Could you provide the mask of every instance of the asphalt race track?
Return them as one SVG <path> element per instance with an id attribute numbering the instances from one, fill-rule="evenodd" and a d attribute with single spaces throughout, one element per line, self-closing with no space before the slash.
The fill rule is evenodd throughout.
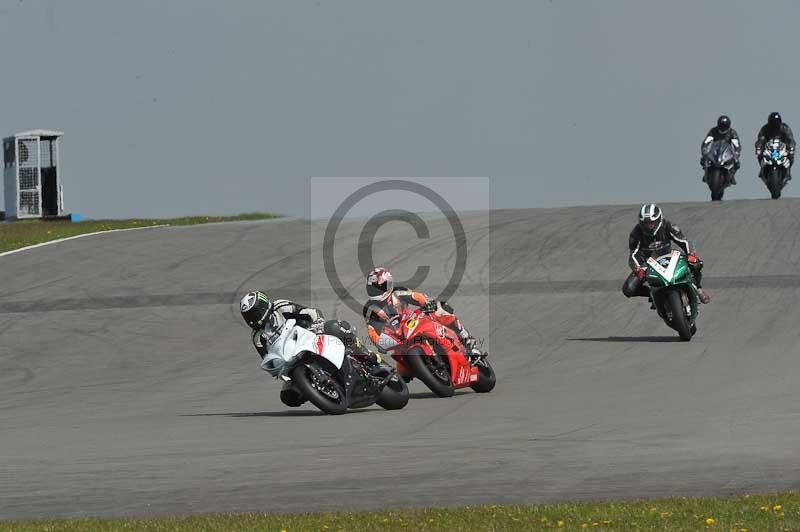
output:
<path id="1" fill-rule="evenodd" d="M 413 399 L 403 411 L 387 412 L 376 407 L 339 417 L 322 416 L 311 406 L 288 410 L 278 399 L 279 384 L 261 371 L 236 303 L 248 288 L 265 288 L 275 295 L 317 301 L 328 314 L 352 318 L 352 312 L 310 286 L 325 277 L 321 264 L 311 264 L 309 223 L 295 220 L 158 229 L 96 236 L 0 257 L 0 518 L 177 514 L 219 511 L 291 511 L 545 501 L 565 499 L 694 495 L 800 489 L 800 246 L 800 199 L 664 205 L 665 213 L 697 241 L 706 263 L 705 284 L 713 298 L 698 318 L 699 333 L 691 343 L 680 343 L 643 300 L 626 300 L 619 290 L 626 273 L 627 235 L 636 220 L 635 206 L 499 211 L 491 214 L 491 233 L 484 214 L 464 214 L 466 231 L 491 246 L 474 248 L 468 260 L 481 264 L 482 278 L 468 278 L 452 301 L 467 325 L 490 318 L 492 358 L 499 378 L 495 392 L 480 397 L 469 390 L 449 399 L 433 399 L 419 382 L 412 383 Z M 452 255 L 427 260 L 441 251 L 436 239 L 423 246 L 400 224 L 382 234 L 398 268 L 419 261 L 440 264 L 432 283 L 452 264 Z M 360 273 L 342 258 L 346 286 L 360 287 Z M 360 225 L 350 221 L 339 234 L 341 242 L 357 239 Z"/>

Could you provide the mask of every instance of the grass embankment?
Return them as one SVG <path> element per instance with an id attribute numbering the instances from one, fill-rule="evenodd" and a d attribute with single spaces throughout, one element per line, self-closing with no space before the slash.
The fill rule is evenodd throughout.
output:
<path id="1" fill-rule="evenodd" d="M 730 498 L 688 499 L 684 498 L 629 502 L 560 504 L 525 506 L 484 506 L 455 509 L 440 509 L 299 515 L 246 514 L 242 515 L 205 515 L 171 518 L 105 520 L 59 520 L 16 522 L 0 522 L 0 530 L 19 532 L 52 532 L 71 531 L 100 532 L 121 530 L 130 531 L 210 532 L 245 531 L 319 531 L 323 532 L 344 531 L 350 532 L 407 530 L 412 531 L 616 531 L 708 531 L 741 532 L 800 531 L 800 494 L 742 496 Z"/>
<path id="2" fill-rule="evenodd" d="M 90 233 L 121 229 L 139 228 L 162 225 L 180 226 L 222 222 L 258 220 L 275 218 L 279 216 L 267 213 L 248 213 L 232 216 L 197 216 L 168 219 L 93 220 L 82 221 L 77 223 L 72 223 L 68 221 L 18 221 L 0 224 L 0 253 L 49 241 Z"/>

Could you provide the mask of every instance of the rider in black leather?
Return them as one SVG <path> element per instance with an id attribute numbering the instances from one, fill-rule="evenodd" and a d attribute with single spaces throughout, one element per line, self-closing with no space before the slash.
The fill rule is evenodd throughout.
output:
<path id="1" fill-rule="evenodd" d="M 701 145 L 701 167 L 706 168 L 706 156 L 712 143 L 720 140 L 724 140 L 730 143 L 733 147 L 735 155 L 735 162 L 733 170 L 729 173 L 731 185 L 736 185 L 735 174 L 740 167 L 741 144 L 737 131 L 732 128 L 730 117 L 723 115 L 717 119 L 717 125 L 709 130 Z M 703 181 L 707 180 L 704 172 Z"/>
<path id="2" fill-rule="evenodd" d="M 641 207 L 639 217 L 640 221 L 631 232 L 629 238 L 629 245 L 630 251 L 629 262 L 632 272 L 625 282 L 622 289 L 623 293 L 626 297 L 645 297 L 650 295 L 644 280 L 646 258 L 660 256 L 669 252 L 673 243 L 677 245 L 686 256 L 702 303 L 710 302 L 710 297 L 701 286 L 703 261 L 690 250 L 689 242 L 685 237 L 679 227 L 664 218 L 661 210 L 656 204 L 646 204 Z"/>
<path id="3" fill-rule="evenodd" d="M 776 137 L 786 144 L 787 148 L 790 165 L 786 172 L 786 181 L 791 180 L 791 168 L 793 165 L 796 146 L 792 130 L 788 124 L 783 121 L 781 115 L 776 112 L 772 112 L 768 117 L 768 121 L 760 130 L 755 145 L 756 156 L 760 164 L 763 157 L 762 153 L 766 142 Z M 763 178 L 763 168 L 759 173 L 759 177 Z"/>

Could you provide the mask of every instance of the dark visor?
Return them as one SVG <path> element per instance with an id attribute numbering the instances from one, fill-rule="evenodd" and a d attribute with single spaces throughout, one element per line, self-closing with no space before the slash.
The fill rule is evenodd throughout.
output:
<path id="1" fill-rule="evenodd" d="M 384 283 L 378 286 L 370 285 L 367 286 L 367 292 L 369 296 L 377 296 L 385 293 L 387 285 L 388 284 Z"/>

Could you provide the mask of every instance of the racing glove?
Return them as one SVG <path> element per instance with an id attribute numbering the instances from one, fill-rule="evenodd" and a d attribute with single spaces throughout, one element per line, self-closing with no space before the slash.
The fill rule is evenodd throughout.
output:
<path id="1" fill-rule="evenodd" d="M 438 309 L 438 303 L 434 300 L 429 300 L 425 305 L 424 307 L 423 307 L 426 312 L 428 312 L 432 313 L 437 311 Z"/>
<path id="2" fill-rule="evenodd" d="M 644 279 L 646 276 L 646 269 L 641 267 L 639 267 L 635 272 L 636 276 L 640 279 Z"/>
<path id="3" fill-rule="evenodd" d="M 687 255 L 687 260 L 690 265 L 697 265 L 702 263 L 702 260 L 695 254 L 691 253 Z"/>

